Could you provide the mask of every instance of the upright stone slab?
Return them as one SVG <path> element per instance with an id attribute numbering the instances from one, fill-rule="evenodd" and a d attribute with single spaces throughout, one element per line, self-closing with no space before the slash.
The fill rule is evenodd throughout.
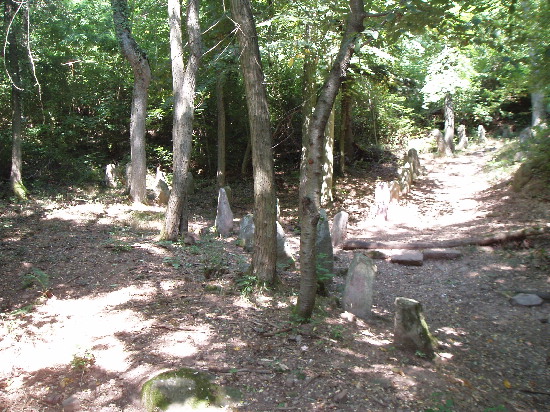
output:
<path id="1" fill-rule="evenodd" d="M 413 179 L 414 181 L 420 175 L 421 167 L 419 158 L 417 150 L 413 148 L 412 148 L 408 150 L 407 157 L 406 157 L 408 162 L 412 165 Z"/>
<path id="2" fill-rule="evenodd" d="M 462 124 L 458 126 L 457 132 L 459 140 L 459 141 L 455 149 L 458 150 L 463 150 L 467 148 L 468 144 L 468 138 L 466 132 L 466 126 Z"/>
<path id="3" fill-rule="evenodd" d="M 221 235 L 225 237 L 230 235 L 233 229 L 233 213 L 232 213 L 225 189 L 221 188 L 219 190 L 217 213 L 215 222 L 215 226 L 217 230 Z"/>
<path id="4" fill-rule="evenodd" d="M 187 190 L 188 195 L 193 195 L 195 190 L 194 179 L 193 174 L 189 171 L 188 170 L 187 179 Z"/>
<path id="5" fill-rule="evenodd" d="M 241 219 L 239 233 L 239 239 L 242 245 L 247 252 L 251 252 L 253 248 L 253 243 L 254 233 L 255 227 L 253 221 L 253 214 L 247 214 Z"/>
<path id="6" fill-rule="evenodd" d="M 485 129 L 483 125 L 479 125 L 478 128 L 478 138 L 480 143 L 485 143 L 486 141 L 486 133 Z"/>
<path id="7" fill-rule="evenodd" d="M 334 259 L 332 242 L 327 214 L 325 210 L 321 208 L 320 213 L 320 218 L 317 227 L 316 254 L 317 252 L 317 275 L 322 280 L 328 275 L 332 275 L 334 272 Z M 325 287 L 328 283 L 329 279 L 324 279 Z"/>
<path id="8" fill-rule="evenodd" d="M 423 314 L 421 304 L 415 300 L 402 297 L 398 297 L 395 301 L 396 311 L 394 321 L 394 343 L 403 348 L 421 352 L 428 357 L 433 358 L 437 347 L 437 340 L 431 334 Z"/>
<path id="9" fill-rule="evenodd" d="M 333 220 L 331 236 L 332 238 L 332 244 L 334 247 L 338 246 L 343 243 L 347 236 L 347 226 L 349 215 L 346 211 L 340 211 L 334 216 Z"/>
<path id="10" fill-rule="evenodd" d="M 170 192 L 168 185 L 165 180 L 161 178 L 161 179 L 157 180 L 154 188 L 155 198 L 156 202 L 160 205 L 167 205 L 169 200 Z"/>
<path id="11" fill-rule="evenodd" d="M 295 260 L 291 252 L 286 240 L 286 236 L 284 230 L 279 222 L 276 222 L 277 234 L 277 264 L 285 268 L 293 267 L 295 263 Z"/>
<path id="12" fill-rule="evenodd" d="M 437 145 L 437 152 L 439 156 L 444 156 L 447 152 L 447 145 L 444 138 L 443 133 L 438 129 L 433 129 L 430 133 L 430 138 L 434 139 Z"/>
<path id="13" fill-rule="evenodd" d="M 106 167 L 105 172 L 105 183 L 107 187 L 112 188 L 116 188 L 118 185 L 118 183 L 116 171 L 116 165 L 112 164 L 108 164 Z"/>
<path id="14" fill-rule="evenodd" d="M 366 319 L 371 315 L 371 311 L 373 299 L 373 288 L 376 271 L 377 269 L 373 262 L 370 258 L 359 252 L 355 253 L 346 277 L 343 301 L 344 309 L 362 319 Z"/>

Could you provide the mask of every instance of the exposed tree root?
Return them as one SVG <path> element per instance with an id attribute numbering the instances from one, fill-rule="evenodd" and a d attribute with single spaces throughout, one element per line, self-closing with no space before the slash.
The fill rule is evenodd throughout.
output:
<path id="1" fill-rule="evenodd" d="M 472 245 L 486 246 L 513 241 L 523 240 L 527 237 L 541 235 L 550 232 L 550 223 L 540 227 L 532 227 L 514 231 L 497 233 L 487 237 L 454 239 L 446 240 L 435 242 L 380 242 L 363 239 L 350 239 L 345 242 L 343 246 L 343 250 L 366 249 L 400 249 L 411 250 L 458 247 Z"/>

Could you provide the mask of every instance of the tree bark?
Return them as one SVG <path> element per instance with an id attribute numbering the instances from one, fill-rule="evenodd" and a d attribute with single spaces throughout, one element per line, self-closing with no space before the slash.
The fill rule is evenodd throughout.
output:
<path id="1" fill-rule="evenodd" d="M 115 32 L 123 54 L 133 68 L 134 82 L 131 108 L 130 131 L 131 159 L 131 173 L 129 185 L 130 189 L 130 196 L 134 202 L 143 204 L 146 200 L 146 177 L 147 173 L 146 162 L 146 145 L 145 141 L 148 92 L 151 79 L 151 72 L 149 62 L 146 54 L 139 46 L 132 36 L 129 20 L 128 0 L 111 0 Z"/>
<path id="2" fill-rule="evenodd" d="M 344 174 L 346 164 L 352 160 L 354 155 L 353 150 L 353 143 L 354 143 L 352 127 L 352 111 L 353 105 L 351 93 L 351 84 L 352 80 L 348 77 L 345 78 L 342 84 L 341 99 L 341 122 L 340 145 L 341 160 L 340 169 L 341 173 Z"/>
<path id="3" fill-rule="evenodd" d="M 9 28 L 9 32 L 6 33 L 9 44 L 6 53 L 7 68 L 11 80 L 12 128 L 11 126 L 12 142 L 11 169 L 10 176 L 10 184 L 13 194 L 19 199 L 24 201 L 27 197 L 27 190 L 23 183 L 22 174 L 22 144 L 23 136 L 22 113 L 22 91 L 20 68 L 20 47 L 21 37 L 20 22 L 16 21 L 18 4 L 12 0 L 6 0 L 4 9 L 5 27 Z"/>
<path id="4" fill-rule="evenodd" d="M 335 135 L 335 111 L 333 107 L 331 111 L 327 125 L 325 135 L 325 140 L 323 154 L 323 165 L 322 167 L 323 171 L 321 193 L 321 205 L 325 206 L 333 202 L 333 180 L 334 152 L 333 154 Z"/>
<path id="5" fill-rule="evenodd" d="M 319 219 L 324 137 L 325 128 L 337 94 L 340 87 L 353 53 L 355 41 L 360 32 L 364 29 L 363 22 L 365 15 L 363 0 L 350 0 L 350 13 L 347 20 L 346 29 L 337 55 L 332 65 L 329 75 L 322 88 L 308 130 L 308 141 L 307 158 L 300 182 L 299 206 L 301 227 L 300 248 L 300 264 L 301 276 L 297 310 L 297 315 L 304 320 L 309 320 L 314 308 L 317 283 L 316 253 L 317 225 Z"/>
<path id="6" fill-rule="evenodd" d="M 191 154 L 194 111 L 194 98 L 197 72 L 201 56 L 201 45 L 198 9 L 198 0 L 189 0 L 187 8 L 187 28 L 190 50 L 187 66 L 184 68 L 181 22 L 181 12 L 179 0 L 168 0 L 168 12 L 170 28 L 170 43 L 172 67 L 174 102 L 173 137 L 173 183 L 167 208 L 163 232 L 160 237 L 165 240 L 177 240 L 179 235 L 184 235 L 188 230 L 188 173 Z"/>
<path id="7" fill-rule="evenodd" d="M 454 151 L 454 145 L 453 141 L 454 137 L 454 126 L 455 121 L 454 116 L 454 112 L 452 96 L 448 93 L 446 93 L 444 101 L 444 109 L 445 125 L 444 138 L 445 152 L 439 155 L 446 156 L 451 156 Z"/>
<path id="8" fill-rule="evenodd" d="M 226 118 L 224 98 L 224 85 L 225 81 L 223 75 L 219 75 L 217 80 L 216 91 L 217 116 L 218 114 L 217 123 L 217 134 L 218 138 L 217 153 L 217 179 L 218 187 L 221 188 L 225 186 L 226 170 Z"/>
<path id="9" fill-rule="evenodd" d="M 237 36 L 241 51 L 240 57 L 245 86 L 252 144 L 252 157 L 254 180 L 254 249 L 252 259 L 252 274 L 257 277 L 259 281 L 269 284 L 275 282 L 276 272 L 276 198 L 274 180 L 274 165 L 272 153 L 272 138 L 270 128 L 270 120 L 265 83 L 262 69 L 256 29 L 249 0 L 231 0 L 231 9 L 234 20 L 237 26 Z"/>

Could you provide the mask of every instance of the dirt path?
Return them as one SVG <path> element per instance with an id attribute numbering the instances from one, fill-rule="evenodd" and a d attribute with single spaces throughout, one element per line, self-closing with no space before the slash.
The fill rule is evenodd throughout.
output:
<path id="1" fill-rule="evenodd" d="M 335 277 L 333 297 L 319 299 L 319 310 L 311 324 L 302 326 L 289 322 L 300 275 L 295 271 L 282 272 L 280 292 L 245 297 L 247 281 L 242 275 L 248 256 L 235 246 L 235 238 L 219 239 L 205 235 L 197 245 L 160 244 L 155 239 L 163 209 L 148 206 L 136 211 L 113 196 L 103 198 L 81 194 L 68 201 L 42 201 L 27 205 L 3 205 L 0 211 L 0 321 L 0 411 L 140 411 L 139 388 L 145 380 L 159 371 L 186 366 L 209 372 L 216 383 L 232 386 L 242 392 L 242 401 L 235 411 L 301 410 L 305 411 L 476 410 L 544 411 L 549 401 L 548 329 L 549 303 L 533 308 L 511 306 L 508 292 L 521 289 L 548 290 L 550 283 L 550 240 L 543 238 L 491 248 L 462 247 L 463 259 L 443 262 L 426 261 L 422 267 L 405 267 L 379 259 L 372 319 L 366 322 L 343 315 L 337 300 L 343 277 Z M 353 179 L 342 183 L 341 189 L 347 192 L 345 208 L 352 213 L 351 236 L 370 236 L 378 240 L 447 239 L 549 221 L 548 204 L 508 192 L 506 185 L 486 177 L 482 166 L 494 155 L 490 148 L 479 148 L 445 162 L 426 157 L 423 162 L 427 170 L 389 224 L 377 224 L 368 218 L 373 181 Z M 393 302 L 398 295 L 422 301 L 428 324 L 441 343 L 437 359 L 431 362 L 416 354 L 397 350 L 392 343 Z M 192 200 L 198 209 L 191 226 L 197 232 L 213 223 L 213 188 L 205 188 Z M 237 211 L 249 211 L 250 188 L 234 187 Z M 296 224 L 294 204 L 282 204 L 288 233 Z M 336 266 L 344 271 L 354 252 L 336 250 Z M 35 282 L 33 287 L 22 289 L 25 280 Z"/>

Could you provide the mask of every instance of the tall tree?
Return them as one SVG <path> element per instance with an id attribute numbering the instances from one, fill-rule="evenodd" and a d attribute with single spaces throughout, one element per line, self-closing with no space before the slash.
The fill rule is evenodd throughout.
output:
<path id="1" fill-rule="evenodd" d="M 350 11 L 347 19 L 346 28 L 340 46 L 339 51 L 333 63 L 329 74 L 320 92 L 308 130 L 308 138 L 307 159 L 300 180 L 299 206 L 301 227 L 300 248 L 300 264 L 301 276 L 297 310 L 298 316 L 305 320 L 310 318 L 314 308 L 317 285 L 316 249 L 317 225 L 320 215 L 320 199 L 324 141 L 324 135 L 326 127 L 334 102 L 353 53 L 357 38 L 364 28 L 363 21 L 366 16 L 363 0 L 350 0 Z"/>
<path id="2" fill-rule="evenodd" d="M 194 112 L 194 99 L 197 73 L 201 56 L 201 45 L 198 4 L 198 0 L 189 0 L 187 7 L 187 28 L 190 52 L 186 68 L 183 62 L 184 49 L 183 45 L 181 23 L 181 10 L 179 0 L 168 0 L 168 12 L 170 28 L 170 47 L 171 53 L 174 102 L 173 129 L 172 133 L 173 143 L 173 183 L 167 208 L 163 232 L 160 237 L 165 240 L 177 240 L 180 234 L 185 234 L 188 230 L 188 173 L 191 154 Z"/>
<path id="3" fill-rule="evenodd" d="M 274 178 L 274 165 L 272 151 L 272 137 L 270 127 L 270 118 L 264 77 L 262 68 L 256 28 L 249 0 L 231 0 L 231 11 L 237 27 L 237 36 L 241 51 L 241 65 L 244 79 L 252 144 L 252 156 L 254 183 L 254 249 L 252 259 L 252 272 L 261 282 L 270 283 L 274 282 L 276 274 L 276 198 Z"/>
<path id="4" fill-rule="evenodd" d="M 21 81 L 21 65 L 20 61 L 22 45 L 22 27 L 26 19 L 28 19 L 28 3 L 20 3 L 13 0 L 6 0 L 4 4 L 4 13 L 6 33 L 6 38 L 8 45 L 5 56 L 7 69 L 11 84 L 11 106 L 12 110 L 11 117 L 12 150 L 10 180 L 11 188 L 15 196 L 20 199 L 26 199 L 27 195 L 27 190 L 23 183 L 22 174 L 22 142 L 23 138 L 22 115 L 22 97 L 23 87 Z"/>
<path id="5" fill-rule="evenodd" d="M 217 135 L 218 139 L 217 158 L 217 183 L 220 188 L 225 186 L 226 170 L 226 120 L 224 90 L 225 76 L 221 73 L 218 77 L 216 84 L 216 92 L 217 122 Z"/>
<path id="6" fill-rule="evenodd" d="M 132 66 L 134 77 L 134 81 L 131 110 L 130 129 L 131 157 L 131 172 L 129 179 L 130 195 L 134 202 L 141 203 L 146 202 L 146 145 L 145 141 L 148 92 L 151 79 L 151 72 L 149 62 L 146 54 L 139 46 L 132 35 L 129 18 L 128 0 L 111 0 L 111 5 L 113 12 L 113 18 L 116 36 L 118 40 L 123 54 Z"/>

